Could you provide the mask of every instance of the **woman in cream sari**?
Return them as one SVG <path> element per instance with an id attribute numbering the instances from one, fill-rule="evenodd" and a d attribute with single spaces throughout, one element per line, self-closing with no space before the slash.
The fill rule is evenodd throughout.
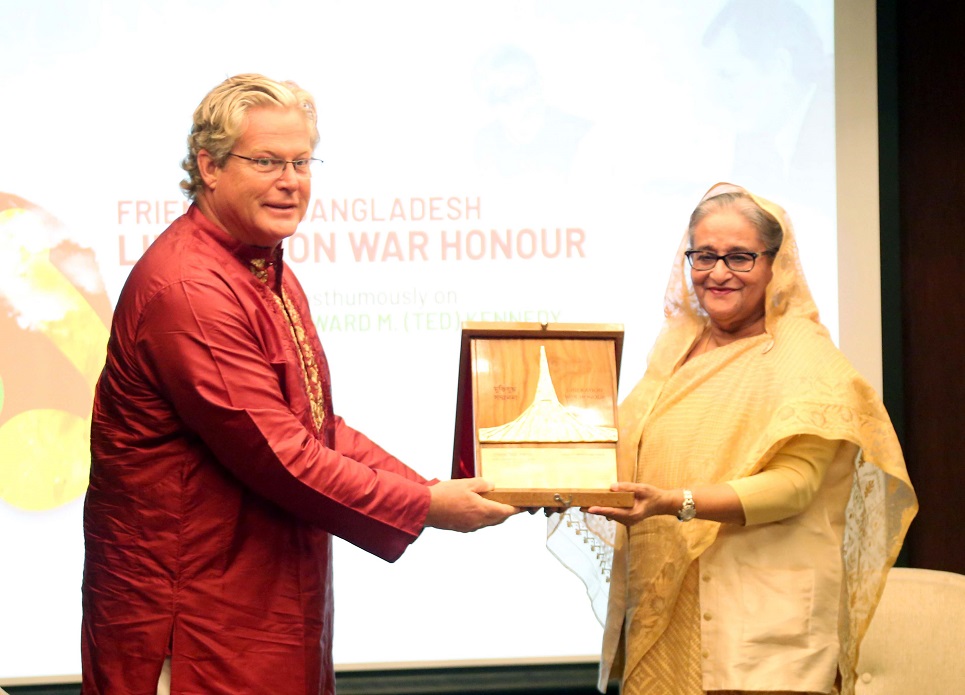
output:
<path id="1" fill-rule="evenodd" d="M 591 507 L 582 523 L 593 529 L 602 517 L 620 522 L 615 538 L 600 687 L 623 668 L 623 695 L 694 695 L 731 692 L 853 693 L 858 648 L 917 506 L 894 430 L 878 396 L 834 346 L 821 322 L 802 273 L 793 233 L 782 208 L 729 184 L 718 184 L 697 207 L 678 253 L 665 300 L 666 323 L 652 351 L 646 374 L 620 407 L 619 490 L 633 490 L 636 504 L 630 509 Z"/>

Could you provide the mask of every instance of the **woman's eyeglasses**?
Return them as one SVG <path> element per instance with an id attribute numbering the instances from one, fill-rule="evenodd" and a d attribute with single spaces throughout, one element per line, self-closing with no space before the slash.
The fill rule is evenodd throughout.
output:
<path id="1" fill-rule="evenodd" d="M 693 269 L 700 271 L 712 270 L 719 260 L 723 260 L 727 268 L 735 272 L 748 272 L 753 269 L 758 257 L 768 255 L 773 255 L 773 251 L 753 252 L 735 252 L 719 255 L 708 251 L 691 249 L 684 253 Z"/>

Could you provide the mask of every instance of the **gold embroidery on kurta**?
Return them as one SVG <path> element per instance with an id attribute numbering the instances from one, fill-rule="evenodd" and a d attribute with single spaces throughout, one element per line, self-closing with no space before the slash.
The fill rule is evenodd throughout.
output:
<path id="1" fill-rule="evenodd" d="M 282 285 L 281 296 L 272 291 L 271 295 L 287 320 L 294 344 L 299 354 L 306 391 L 309 399 L 313 421 L 317 429 L 321 432 L 325 417 L 324 401 L 322 383 L 316 357 L 308 339 L 299 313 Z M 267 285 L 269 281 L 268 269 L 269 263 L 265 258 L 251 259 L 251 271 L 257 279 Z"/>

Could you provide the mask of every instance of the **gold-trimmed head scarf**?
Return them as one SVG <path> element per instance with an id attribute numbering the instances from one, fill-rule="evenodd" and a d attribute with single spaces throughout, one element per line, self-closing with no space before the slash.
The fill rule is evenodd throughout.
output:
<path id="1" fill-rule="evenodd" d="M 760 422 L 737 456 L 723 457 L 713 470 L 700 469 L 702 482 L 721 482 L 757 474 L 786 441 L 798 434 L 814 434 L 829 440 L 851 441 L 859 447 L 846 515 L 843 556 L 847 598 L 840 626 L 842 693 L 853 693 L 858 650 L 882 591 L 888 570 L 894 563 L 918 506 L 895 433 L 880 398 L 831 343 L 804 278 L 793 229 L 784 209 L 731 183 L 712 186 L 701 202 L 730 191 L 746 195 L 781 224 L 784 239 L 773 261 L 773 275 L 765 294 L 765 334 L 746 340 L 747 349 L 776 359 L 788 352 L 817 352 L 801 360 L 822 373 L 798 375 L 801 393 L 784 388 L 778 400 L 781 412 Z M 583 578 L 596 614 L 605 625 L 600 684 L 605 689 L 626 619 L 646 620 L 644 644 L 628 645 L 627 659 L 646 651 L 664 631 L 687 567 L 716 539 L 719 523 L 702 520 L 680 525 L 670 516 L 645 520 L 659 537 L 660 557 L 646 557 L 628 567 L 627 528 L 574 510 L 550 519 L 547 546 L 563 563 Z M 646 374 L 621 404 L 618 455 L 619 480 L 637 480 L 637 461 L 643 428 L 666 385 L 706 327 L 709 320 L 694 292 L 684 252 L 690 247 L 689 233 L 686 229 L 678 249 L 665 296 L 665 322 L 649 358 Z M 665 488 L 693 481 L 694 470 L 662 470 L 663 480 L 647 480 Z M 637 605 L 627 606 L 627 591 L 632 582 Z M 833 362 L 831 371 L 824 370 L 823 359 Z"/>

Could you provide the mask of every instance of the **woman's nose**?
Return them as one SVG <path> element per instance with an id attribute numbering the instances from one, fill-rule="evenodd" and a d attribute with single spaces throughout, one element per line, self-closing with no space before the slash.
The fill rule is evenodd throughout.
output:
<path id="1" fill-rule="evenodd" d="M 715 264 L 709 273 L 710 276 L 716 278 L 724 278 L 729 276 L 733 273 L 727 266 L 723 258 L 723 257 L 717 259 Z"/>

